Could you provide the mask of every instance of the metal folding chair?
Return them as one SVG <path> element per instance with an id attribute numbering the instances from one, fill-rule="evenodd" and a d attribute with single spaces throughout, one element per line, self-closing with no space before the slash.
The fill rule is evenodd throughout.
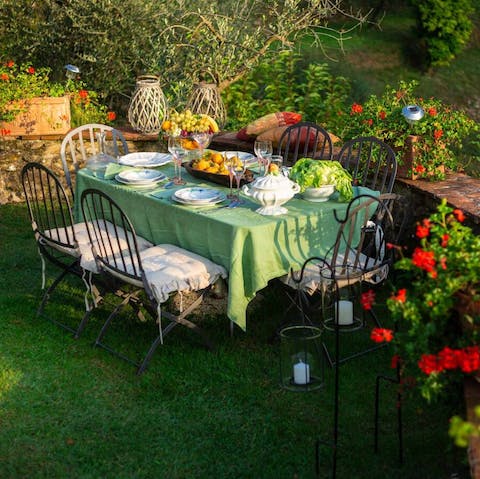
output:
<path id="1" fill-rule="evenodd" d="M 74 198 L 74 190 L 72 176 L 83 166 L 90 157 L 99 153 L 101 147 L 97 139 L 97 133 L 105 134 L 107 139 L 111 141 L 114 157 L 128 153 L 128 145 L 122 133 L 118 130 L 108 125 L 96 124 L 86 124 L 76 128 L 68 133 L 63 139 L 60 152 L 66 183 Z"/>
<path id="2" fill-rule="evenodd" d="M 368 187 L 373 190 L 379 191 L 382 193 L 391 193 L 393 188 L 397 172 L 397 161 L 394 152 L 391 147 L 382 141 L 375 137 L 358 137 L 346 142 L 342 147 L 338 155 L 338 160 L 344 168 L 352 174 L 354 184 Z"/>
<path id="3" fill-rule="evenodd" d="M 300 122 L 289 126 L 283 133 L 278 144 L 278 154 L 284 157 L 285 163 L 289 166 L 294 165 L 299 158 L 307 157 L 317 159 L 324 159 L 331 160 L 333 153 L 333 147 L 331 139 L 327 131 L 321 126 L 311 122 Z"/>
<path id="4" fill-rule="evenodd" d="M 117 282 L 123 299 L 108 316 L 95 342 L 96 346 L 102 347 L 136 366 L 138 375 L 143 373 L 156 349 L 163 341 L 164 336 L 170 332 L 176 325 L 181 324 L 198 333 L 203 339 L 206 345 L 211 348 L 212 344 L 203 331 L 195 324 L 186 318 L 202 301 L 205 294 L 219 278 L 224 278 L 228 275 L 225 269 L 209 260 L 186 250 L 170 244 L 161 244 L 141 251 L 138 246 L 138 239 L 133 226 L 129 219 L 115 201 L 101 191 L 94 189 L 87 189 L 82 192 L 81 203 L 83 215 L 87 222 L 88 235 L 93 246 L 94 254 L 100 271 Z M 135 308 L 143 307 L 157 324 L 157 335 L 146 354 L 141 361 L 137 361 L 115 350 L 103 341 L 106 331 L 113 320 L 127 304 Z M 181 293 L 191 291 L 199 292 L 198 298 L 187 308 L 174 313 L 161 307 L 169 298 L 172 293 Z M 121 240 L 118 234 L 119 229 L 128 232 L 126 248 L 115 247 Z M 115 227 L 108 230 L 104 227 L 107 221 Z M 164 327 L 162 323 L 164 318 L 170 321 Z"/>

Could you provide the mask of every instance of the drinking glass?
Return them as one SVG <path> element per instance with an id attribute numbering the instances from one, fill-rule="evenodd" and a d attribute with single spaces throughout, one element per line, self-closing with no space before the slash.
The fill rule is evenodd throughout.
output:
<path id="1" fill-rule="evenodd" d="M 283 162 L 283 157 L 280 155 L 272 155 L 269 159 L 269 164 L 267 169 L 267 173 L 270 173 L 283 174 L 282 170 Z M 269 171 L 273 168 L 273 166 L 276 171 Z"/>
<path id="2" fill-rule="evenodd" d="M 196 142 L 199 146 L 199 158 L 203 158 L 204 149 L 210 144 L 211 138 L 211 134 L 207 132 L 196 132 L 191 134 L 191 136 Z"/>
<path id="3" fill-rule="evenodd" d="M 232 199 L 236 198 L 235 197 L 232 190 L 233 186 L 233 181 L 235 165 L 237 156 L 237 152 L 224 152 L 224 163 L 228 171 L 229 177 L 229 184 L 230 188 L 229 193 L 226 198 Z"/>
<path id="4" fill-rule="evenodd" d="M 182 162 L 186 154 L 186 150 L 182 145 L 182 138 L 170 136 L 168 139 L 168 150 L 172 155 L 174 163 L 175 175 L 173 179 L 173 183 L 179 185 L 185 184 L 185 181 L 181 179 L 181 174 Z"/>
<path id="5" fill-rule="evenodd" d="M 235 160 L 234 168 L 233 169 L 233 173 L 235 177 L 237 190 L 236 197 L 236 199 L 238 203 L 239 204 L 243 203 L 243 200 L 241 200 L 240 195 L 240 183 L 242 178 L 243 178 L 246 168 L 246 164 L 244 160 L 242 160 L 237 156 Z"/>
<path id="6" fill-rule="evenodd" d="M 273 146 L 271 140 L 256 140 L 254 144 L 254 151 L 259 163 L 260 169 L 260 174 L 263 175 L 268 172 L 269 159 L 273 152 Z"/>

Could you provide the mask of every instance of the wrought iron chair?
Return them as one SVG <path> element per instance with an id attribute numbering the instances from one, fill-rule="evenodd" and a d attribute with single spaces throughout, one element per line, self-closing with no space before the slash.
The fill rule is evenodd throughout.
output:
<path id="1" fill-rule="evenodd" d="M 299 158 L 303 157 L 332 160 L 333 147 L 331 138 L 327 131 L 321 126 L 311 122 L 300 122 L 289 126 L 283 133 L 278 144 L 278 154 L 283 156 L 286 163 L 290 166 L 294 165 Z"/>
<path id="2" fill-rule="evenodd" d="M 62 271 L 46 290 L 38 310 L 38 315 L 42 314 L 48 300 L 56 288 L 68 274 L 72 274 L 82 279 L 86 286 L 85 301 L 86 312 L 78 326 L 74 328 L 69 325 L 55 319 L 49 318 L 54 323 L 73 333 L 77 339 L 87 324 L 92 307 L 88 298 L 93 294 L 93 307 L 101 299 L 101 295 L 96 285 L 92 283 L 92 274 L 98 272 L 85 222 L 74 222 L 68 195 L 60 181 L 53 172 L 46 167 L 38 163 L 33 162 L 27 164 L 22 170 L 21 177 L 31 222 L 42 262 L 42 289 L 45 289 L 45 258 Z M 124 230 L 118 230 L 120 241 L 117 248 L 124 249 L 128 243 L 128 238 Z M 138 243 L 142 250 L 152 246 L 150 242 L 139 236 Z M 102 226 L 105 231 L 111 230 L 114 226 L 107 222 Z"/>
<path id="3" fill-rule="evenodd" d="M 112 140 L 113 155 L 116 157 L 128 153 L 128 145 L 122 133 L 111 126 L 99 124 L 86 124 L 76 128 L 68 133 L 63 139 L 60 152 L 66 183 L 74 198 L 74 189 L 72 179 L 72 175 L 76 173 L 86 162 L 88 158 L 96 154 L 100 153 L 101 146 L 98 141 L 97 134 L 105 134 L 107 138 Z"/>
<path id="4" fill-rule="evenodd" d="M 342 147 L 338 155 L 338 160 L 342 165 L 346 169 L 351 173 L 355 184 L 368 187 L 373 190 L 379 191 L 382 193 L 390 193 L 392 192 L 397 172 L 397 161 L 394 152 L 391 147 L 382 141 L 375 137 L 358 137 L 346 142 Z"/>
<path id="5" fill-rule="evenodd" d="M 313 261 L 304 269 L 301 280 L 296 282 L 290 277 L 285 280 L 290 287 L 299 287 L 310 296 L 310 308 L 314 315 L 320 303 L 323 312 L 339 307 L 340 311 L 338 318 L 341 332 L 351 332 L 366 327 L 366 314 L 369 313 L 375 325 L 381 328 L 381 324 L 373 309 L 366 311 L 355 314 L 365 283 L 377 285 L 386 279 L 393 261 L 393 252 L 386 243 L 394 243 L 397 234 L 392 211 L 400 197 L 393 194 L 383 194 L 378 197 L 363 195 L 353 199 L 350 203 L 343 219 L 336 217 L 339 227 L 335 243 L 324 258 L 333 272 L 335 280 L 339 287 L 340 300 L 346 302 L 336 306 L 327 293 L 330 280 L 319 275 L 317 267 Z M 379 348 L 377 345 L 341 358 L 340 363 Z M 335 330 L 334 318 L 338 317 L 331 313 L 324 318 L 324 327 L 328 330 Z M 324 344 L 325 353 L 331 366 L 336 365 Z M 347 308 L 342 312 L 343 307 Z"/>
<path id="6" fill-rule="evenodd" d="M 133 226 L 128 218 L 116 202 L 103 192 L 95 189 L 86 189 L 81 194 L 81 206 L 84 218 L 87 219 L 87 229 L 97 263 L 101 272 L 120 282 L 120 289 L 123 293 L 123 299 L 107 318 L 94 344 L 102 347 L 136 366 L 138 375 L 143 373 L 156 349 L 163 341 L 164 336 L 176 325 L 181 324 L 195 331 L 201 336 L 208 347 L 212 347 L 211 342 L 200 328 L 186 318 L 202 301 L 204 295 L 219 278 L 224 278 L 228 275 L 224 268 L 203 257 L 171 244 L 160 244 L 142 251 L 138 248 L 138 239 Z M 158 333 L 146 354 L 139 363 L 115 350 L 103 342 L 104 335 L 112 321 L 127 304 L 135 307 L 135 303 L 144 306 L 145 310 L 158 324 Z M 195 291 L 200 293 L 199 297 L 189 306 L 175 314 L 162 308 L 161 305 L 167 301 L 172 293 L 179 293 Z M 118 248 L 112 254 L 112 248 L 121 240 L 117 233 L 119 227 L 128 232 L 128 247 L 124 249 Z M 114 226 L 107 234 L 103 234 L 105 221 L 111 222 Z M 162 318 L 169 319 L 168 325 L 162 326 Z M 145 293 L 146 301 L 142 301 L 141 292 Z"/>
<path id="7" fill-rule="evenodd" d="M 88 238 L 84 224 L 74 224 L 69 199 L 65 190 L 56 176 L 46 167 L 38 163 L 28 163 L 22 170 L 21 177 L 31 222 L 40 256 L 42 260 L 42 289 L 45 289 L 45 258 L 62 271 L 46 290 L 36 314 L 42 314 L 48 300 L 54 291 L 66 276 L 70 274 L 82 278 L 87 288 L 85 296 L 86 311 L 77 328 L 73 328 L 67 324 L 49 317 L 52 322 L 73 333 L 78 337 L 87 323 L 91 308 L 88 298 L 90 285 L 86 270 L 80 265 L 82 252 L 90 249 Z"/>

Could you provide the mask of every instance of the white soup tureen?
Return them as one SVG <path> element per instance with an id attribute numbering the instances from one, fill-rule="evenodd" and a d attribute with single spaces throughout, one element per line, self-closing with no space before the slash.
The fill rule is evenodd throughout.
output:
<path id="1" fill-rule="evenodd" d="M 288 212 L 287 208 L 280 206 L 289 200 L 300 191 L 300 186 L 285 176 L 269 174 L 256 179 L 251 183 L 243 185 L 243 192 L 261 205 L 261 208 L 256 210 L 259 214 L 266 215 L 280 215 Z"/>

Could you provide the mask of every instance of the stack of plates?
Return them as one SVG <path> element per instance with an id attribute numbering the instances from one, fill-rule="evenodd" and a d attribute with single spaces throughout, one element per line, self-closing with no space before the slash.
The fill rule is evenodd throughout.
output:
<path id="1" fill-rule="evenodd" d="M 150 187 L 155 185 L 167 178 L 164 174 L 158 171 L 149 169 L 135 170 L 136 169 L 131 169 L 120 172 L 114 177 L 119 182 L 126 185 L 138 187 Z"/>
<path id="2" fill-rule="evenodd" d="M 123 156 L 119 158 L 118 163 L 124 165 L 128 166 L 141 167 L 156 167 L 161 166 L 168 163 L 172 161 L 171 155 L 167 153 L 149 152 L 135 152 Z"/>
<path id="3" fill-rule="evenodd" d="M 172 199 L 178 203 L 193 206 L 207 206 L 219 203 L 226 199 L 226 195 L 218 190 L 208 188 L 194 187 L 190 187 L 188 188 L 183 188 L 178 190 L 172 195 Z"/>

